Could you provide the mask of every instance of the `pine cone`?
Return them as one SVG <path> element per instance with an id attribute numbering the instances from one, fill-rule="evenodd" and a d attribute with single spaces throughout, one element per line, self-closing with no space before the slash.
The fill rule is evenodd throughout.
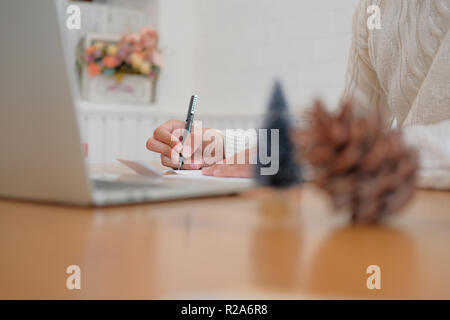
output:
<path id="1" fill-rule="evenodd" d="M 358 117 L 351 102 L 345 103 L 337 114 L 333 114 L 326 111 L 320 102 L 316 102 L 315 107 L 310 115 L 310 128 L 297 133 L 297 150 L 301 158 L 307 161 L 313 167 L 316 183 L 329 193 L 336 209 L 345 209 L 349 211 L 353 222 L 366 224 L 375 223 L 401 209 L 413 195 L 418 168 L 418 159 L 416 151 L 404 144 L 399 130 L 383 131 L 383 120 L 379 112 Z"/>

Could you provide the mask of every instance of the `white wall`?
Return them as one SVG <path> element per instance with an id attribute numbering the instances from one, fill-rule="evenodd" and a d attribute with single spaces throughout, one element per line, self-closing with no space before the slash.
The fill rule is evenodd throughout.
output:
<path id="1" fill-rule="evenodd" d="M 164 61 L 158 85 L 157 98 L 158 106 L 164 112 L 168 111 L 185 115 L 190 97 L 195 90 L 194 80 L 202 70 L 196 70 L 196 58 L 194 54 L 196 35 L 195 23 L 196 13 L 196 0 L 159 0 L 158 7 L 158 30 L 160 37 L 159 45 L 161 50 Z"/>
<path id="2" fill-rule="evenodd" d="M 308 105 L 314 96 L 321 96 L 332 105 L 336 103 L 343 89 L 345 72 L 351 37 L 351 20 L 358 0 L 183 0 L 162 0 L 160 4 L 159 24 L 163 48 L 165 48 L 166 64 L 160 87 L 160 102 L 176 112 L 184 112 L 187 98 L 192 91 L 199 93 L 202 113 L 222 114 L 259 113 L 264 112 L 273 79 L 278 78 L 284 83 L 291 105 L 295 107 Z"/>
<path id="3" fill-rule="evenodd" d="M 158 28 L 160 35 L 160 45 L 165 60 L 158 88 L 158 109 L 184 115 L 189 97 L 194 91 L 200 96 L 199 105 L 203 114 L 258 114 L 264 112 L 273 79 L 278 78 L 284 83 L 291 106 L 307 106 L 314 96 L 323 96 L 331 105 L 336 102 L 343 89 L 345 71 L 351 36 L 351 19 L 358 0 L 103 0 L 99 2 L 136 9 L 148 13 L 148 23 Z M 85 16 L 88 26 L 91 21 L 102 20 L 99 16 Z"/>
<path id="4" fill-rule="evenodd" d="M 275 78 L 282 80 L 292 108 L 308 107 L 315 96 L 321 96 L 332 105 L 336 103 L 343 89 L 345 72 L 351 37 L 351 20 L 358 0 L 141 0 L 137 2 L 122 0 L 109 0 L 109 3 L 131 5 L 150 13 L 150 21 L 160 32 L 160 45 L 165 60 L 158 88 L 158 105 L 146 108 L 125 106 L 121 108 L 106 105 L 100 108 L 87 104 L 83 109 L 82 131 L 89 146 L 91 162 L 112 162 L 117 157 L 133 159 L 150 160 L 158 156 L 145 150 L 145 141 L 152 133 L 155 127 L 169 117 L 183 119 L 189 98 L 194 92 L 200 95 L 198 118 L 205 120 L 205 126 L 224 127 L 253 127 L 265 110 L 272 83 Z"/>

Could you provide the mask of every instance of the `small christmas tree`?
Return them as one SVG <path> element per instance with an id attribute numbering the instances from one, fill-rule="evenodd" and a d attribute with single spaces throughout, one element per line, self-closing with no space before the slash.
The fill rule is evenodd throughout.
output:
<path id="1" fill-rule="evenodd" d="M 276 80 L 274 87 L 265 121 L 264 129 L 267 129 L 267 136 L 265 137 L 259 134 L 257 162 L 255 176 L 260 185 L 269 186 L 277 188 L 284 188 L 292 186 L 301 182 L 301 170 L 296 160 L 293 144 L 290 137 L 291 123 L 289 119 L 288 107 L 283 92 L 281 84 Z M 260 169 L 273 167 L 273 163 L 278 151 L 278 156 L 279 167 L 276 173 L 268 175 L 264 175 Z M 272 146 L 279 149 L 277 150 L 271 150 L 271 130 L 279 129 L 279 141 Z M 265 161 L 261 161 L 261 155 L 266 155 L 271 158 L 271 163 L 266 164 Z"/>

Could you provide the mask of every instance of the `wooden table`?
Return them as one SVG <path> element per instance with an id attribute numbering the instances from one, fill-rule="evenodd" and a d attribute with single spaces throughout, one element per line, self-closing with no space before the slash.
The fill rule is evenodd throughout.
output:
<path id="1" fill-rule="evenodd" d="M 239 196 L 210 198 L 104 208 L 80 208 L 0 200 L 0 298 L 59 298 L 63 299 L 96 298 L 138 299 L 143 298 L 294 298 L 450 298 L 450 192 L 418 191 L 409 206 L 399 215 L 381 227 L 350 227 L 344 215 L 334 214 L 322 192 L 308 184 L 301 189 L 283 193 L 275 193 L 264 190 L 255 191 Z M 67 290 L 66 285 L 66 267 L 74 264 L 81 267 L 81 290 Z M 378 265 L 381 269 L 381 290 L 369 290 L 366 286 L 368 265 Z"/>

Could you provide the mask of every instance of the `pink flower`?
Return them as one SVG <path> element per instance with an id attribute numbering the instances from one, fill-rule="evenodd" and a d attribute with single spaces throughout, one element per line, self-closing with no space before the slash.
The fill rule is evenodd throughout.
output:
<path id="1" fill-rule="evenodd" d="M 124 48 L 119 48 L 116 58 L 118 61 L 118 63 L 120 63 L 124 61 L 129 55 L 128 54 L 128 50 Z"/>
<path id="2" fill-rule="evenodd" d="M 89 55 L 93 55 L 95 51 L 96 50 L 94 46 L 90 46 L 85 49 L 85 54 L 89 56 Z"/>
<path id="3" fill-rule="evenodd" d="M 146 49 L 152 50 L 152 49 L 156 48 L 158 39 L 158 35 L 155 29 L 153 29 L 149 27 L 143 27 L 141 30 L 141 45 Z"/>
<path id="4" fill-rule="evenodd" d="M 117 62 L 115 58 L 110 56 L 105 56 L 102 61 L 103 65 L 107 68 L 113 68 L 117 66 Z"/>
<path id="5" fill-rule="evenodd" d="M 134 33 L 130 34 L 130 40 L 131 40 L 130 42 L 134 44 L 139 43 L 141 40 L 141 35 L 137 33 Z"/>
<path id="6" fill-rule="evenodd" d="M 143 46 L 139 43 L 135 43 L 132 48 L 132 51 L 136 52 L 140 52 L 143 51 Z"/>
<path id="7" fill-rule="evenodd" d="M 157 31 L 154 29 L 150 27 L 146 26 L 144 27 L 142 27 L 140 32 L 144 35 L 147 34 L 153 35 L 157 35 Z"/>
<path id="8" fill-rule="evenodd" d="M 157 45 L 157 41 L 156 38 L 146 37 L 142 37 L 142 39 L 141 43 L 142 47 L 146 49 L 151 50 L 155 49 Z"/>
<path id="9" fill-rule="evenodd" d="M 89 63 L 87 68 L 88 74 L 92 77 L 94 77 L 100 74 L 101 70 L 100 66 L 98 64 L 94 63 Z"/>
<path id="10" fill-rule="evenodd" d="M 155 29 L 148 27 L 143 27 L 139 33 L 124 34 L 117 45 L 116 62 L 119 65 L 124 62 L 131 65 L 135 68 L 141 67 L 142 63 L 148 63 L 150 66 L 154 64 L 159 66 L 163 63 L 161 55 L 157 52 L 158 34 Z M 141 72 L 148 75 L 148 68 L 144 68 Z"/>
<path id="11" fill-rule="evenodd" d="M 159 67 L 161 67 L 163 65 L 163 61 L 162 57 L 158 51 L 157 50 L 153 50 L 152 55 L 152 60 L 153 64 Z"/>
<path id="12" fill-rule="evenodd" d="M 102 55 L 102 51 L 98 50 L 96 50 L 93 55 L 95 59 L 96 58 L 100 58 Z"/>
<path id="13" fill-rule="evenodd" d="M 129 34 L 124 34 L 121 38 L 120 42 L 123 43 L 130 43 L 131 41 L 131 35 Z"/>

